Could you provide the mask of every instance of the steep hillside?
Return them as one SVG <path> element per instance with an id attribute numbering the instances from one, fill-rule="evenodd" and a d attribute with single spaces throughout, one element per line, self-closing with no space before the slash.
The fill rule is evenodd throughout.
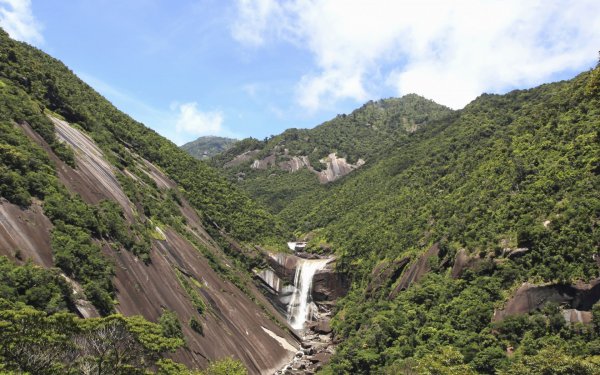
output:
<path id="1" fill-rule="evenodd" d="M 26 371 L 37 374 L 95 371 L 102 374 L 135 373 L 161 368 L 162 373 L 186 373 L 165 355 L 192 368 L 204 368 L 212 361 L 231 356 L 242 361 L 250 373 L 272 372 L 292 357 L 298 344 L 247 275 L 248 258 L 228 258 L 221 246 L 245 248 L 239 241 L 268 244 L 281 239 L 282 232 L 276 220 L 216 173 L 152 131 L 118 111 L 59 62 L 32 47 L 13 41 L 2 31 L 0 35 L 0 263 L 0 371 Z M 224 363 L 234 371 L 238 366 L 234 361 Z"/>
<path id="2" fill-rule="evenodd" d="M 368 103 L 348 115 L 339 115 L 334 119 L 312 129 L 289 129 L 280 135 L 260 141 L 251 138 L 240 141 L 227 151 L 218 155 L 211 160 L 212 164 L 222 169 L 230 179 L 252 196 L 262 202 L 273 212 L 278 212 L 296 197 L 307 194 L 314 195 L 324 194 L 328 187 L 322 185 L 336 181 L 348 174 L 387 155 L 388 151 L 400 140 L 433 121 L 450 115 L 452 110 L 416 95 L 408 95 L 399 99 L 387 99 Z"/>
<path id="3" fill-rule="evenodd" d="M 483 95 L 453 116 L 434 121 L 397 143 L 395 149 L 368 169 L 348 177 L 317 200 L 309 196 L 300 199 L 281 213 L 296 219 L 302 233 L 313 232 L 307 249 L 320 252 L 324 244 L 336 252 L 340 269 L 352 275 L 353 290 L 339 306 L 334 326 L 341 345 L 328 373 L 435 373 L 436 368 L 459 373 L 541 373 L 563 365 L 566 373 L 598 373 L 600 310 L 598 288 L 600 269 L 597 260 L 600 243 L 600 68 L 567 81 L 502 95 Z M 550 352 L 555 363 L 542 366 Z"/>
<path id="4" fill-rule="evenodd" d="M 195 140 L 182 145 L 181 148 L 197 159 L 204 160 L 208 159 L 216 155 L 229 149 L 238 140 L 230 138 L 211 136 L 202 136 Z"/>

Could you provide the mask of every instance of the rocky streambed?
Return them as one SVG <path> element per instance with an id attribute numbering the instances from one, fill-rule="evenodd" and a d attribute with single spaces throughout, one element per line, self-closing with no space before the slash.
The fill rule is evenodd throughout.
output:
<path id="1" fill-rule="evenodd" d="M 328 363 L 331 357 L 335 352 L 335 344 L 332 330 L 329 323 L 331 315 L 331 311 L 324 311 L 315 321 L 307 322 L 301 342 L 301 350 L 297 352 L 292 361 L 275 373 L 281 375 L 311 374 L 315 373 Z"/>

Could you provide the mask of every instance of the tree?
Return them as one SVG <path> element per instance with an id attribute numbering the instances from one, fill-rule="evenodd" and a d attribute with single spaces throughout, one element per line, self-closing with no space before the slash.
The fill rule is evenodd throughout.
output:
<path id="1" fill-rule="evenodd" d="M 240 361 L 232 358 L 227 358 L 212 362 L 204 372 L 204 375 L 247 375 L 248 373 L 246 369 Z"/>
<path id="2" fill-rule="evenodd" d="M 162 314 L 159 320 L 159 323 L 162 329 L 162 332 L 165 337 L 176 338 L 184 339 L 181 324 L 176 315 L 173 311 L 164 309 Z"/>

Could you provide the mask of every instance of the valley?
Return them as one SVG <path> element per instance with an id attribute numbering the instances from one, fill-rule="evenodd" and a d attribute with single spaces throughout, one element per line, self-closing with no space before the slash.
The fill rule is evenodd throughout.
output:
<path id="1" fill-rule="evenodd" d="M 262 140 L 204 137 L 181 148 L 116 108 L 57 59 L 0 31 L 0 362 L 0 374 L 155 374 L 160 375 L 317 374 L 600 374 L 600 65 L 573 78 L 504 94 L 484 94 L 456 111 L 415 94 L 368 102 L 348 114 L 341 114 L 311 129 L 292 128 Z"/>

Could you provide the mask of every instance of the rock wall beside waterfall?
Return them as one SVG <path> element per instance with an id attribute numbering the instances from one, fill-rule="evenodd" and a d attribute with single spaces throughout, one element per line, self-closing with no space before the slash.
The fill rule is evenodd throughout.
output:
<path id="1" fill-rule="evenodd" d="M 322 269 L 315 273 L 312 288 L 312 295 L 315 302 L 332 302 L 345 295 L 349 289 L 350 286 L 349 281 L 345 276 L 335 271 L 334 262 L 330 262 Z"/>

